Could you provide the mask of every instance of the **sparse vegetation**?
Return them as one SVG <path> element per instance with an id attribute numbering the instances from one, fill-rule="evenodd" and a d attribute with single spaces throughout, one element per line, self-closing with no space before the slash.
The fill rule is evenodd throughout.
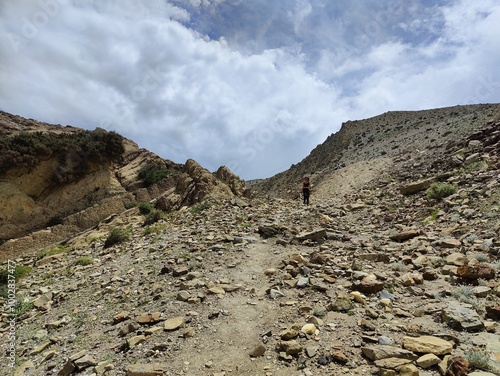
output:
<path id="1" fill-rule="evenodd" d="M 131 238 L 132 233 L 130 229 L 126 228 L 115 227 L 110 233 L 105 241 L 104 246 L 104 248 L 107 248 L 113 245 L 121 243 Z"/>
<path id="2" fill-rule="evenodd" d="M 480 307 L 480 303 L 476 297 L 474 292 L 471 286 L 465 285 L 457 285 L 452 291 L 452 296 L 460 302 L 461 302 L 472 305 L 475 309 L 479 309 Z"/>
<path id="3" fill-rule="evenodd" d="M 153 209 L 146 217 L 144 223 L 144 225 L 151 225 L 155 223 L 164 218 L 164 212 L 160 211 L 162 210 Z"/>
<path id="4" fill-rule="evenodd" d="M 56 245 L 48 248 L 38 253 L 36 259 L 39 260 L 45 257 L 53 255 L 60 254 L 68 252 L 68 250 L 65 246 L 61 244 Z"/>
<path id="5" fill-rule="evenodd" d="M 431 184 L 431 186 L 427 189 L 426 193 L 428 198 L 440 200 L 451 195 L 455 193 L 457 189 L 457 186 L 453 184 L 438 182 Z"/>
<path id="6" fill-rule="evenodd" d="M 432 223 L 436 221 L 438 217 L 440 209 L 438 208 L 434 208 L 431 212 L 429 216 L 426 219 L 425 217 L 424 223 L 427 224 Z"/>
<path id="7" fill-rule="evenodd" d="M 139 212 L 144 215 L 146 215 L 150 213 L 153 209 L 153 207 L 150 203 L 144 202 L 142 202 L 138 204 Z"/>
<path id="8" fill-rule="evenodd" d="M 169 171 L 164 164 L 160 163 L 153 163 L 141 169 L 138 174 L 139 178 L 143 180 L 146 186 L 149 186 L 162 180 L 169 176 Z"/>
<path id="9" fill-rule="evenodd" d="M 475 254 L 475 259 L 480 262 L 487 262 L 489 261 L 489 257 L 485 254 L 477 254 L 476 256 Z"/>
<path id="10" fill-rule="evenodd" d="M 89 265 L 93 263 L 93 259 L 90 257 L 86 256 L 82 256 L 82 257 L 77 258 L 75 262 L 76 265 L 84 266 Z"/>
<path id="11" fill-rule="evenodd" d="M 398 262 L 397 262 L 392 265 L 392 269 L 395 271 L 401 272 L 405 272 L 407 269 L 407 265 L 400 261 Z"/>
<path id="12" fill-rule="evenodd" d="M 22 265 L 16 265 L 14 269 L 14 274 L 13 274 L 16 280 L 17 280 L 24 277 L 32 271 L 32 268 L 28 266 Z M 1 269 L 0 272 L 0 284 L 7 284 L 8 280 L 8 276 L 9 274 L 7 269 Z"/>
<path id="13" fill-rule="evenodd" d="M 60 184 L 78 180 L 87 173 L 92 163 L 101 163 L 108 160 L 118 160 L 122 155 L 125 149 L 122 143 L 123 137 L 114 132 L 108 132 L 102 129 L 97 129 L 93 131 L 85 131 L 69 133 L 22 132 L 10 137 L 0 138 L 0 174 L 4 173 L 10 169 L 16 167 L 32 169 L 42 160 L 57 156 L 58 163 L 53 170 L 53 179 Z"/>
<path id="14" fill-rule="evenodd" d="M 14 311 L 15 315 L 19 317 L 33 308 L 33 303 L 22 296 L 18 296 L 16 302 L 14 306 Z"/>
<path id="15" fill-rule="evenodd" d="M 149 235 L 159 233 L 163 231 L 164 230 L 166 226 L 164 225 L 156 225 L 152 224 L 154 225 L 148 225 L 144 228 L 143 235 Z"/>
<path id="16" fill-rule="evenodd" d="M 205 200 L 191 207 L 190 211 L 193 213 L 198 213 L 210 208 L 211 207 L 211 203 L 209 201 Z"/>
<path id="17" fill-rule="evenodd" d="M 489 369 L 490 353 L 486 349 L 482 348 L 474 348 L 465 354 L 465 358 L 469 364 L 472 369 L 478 369 L 488 371 Z"/>

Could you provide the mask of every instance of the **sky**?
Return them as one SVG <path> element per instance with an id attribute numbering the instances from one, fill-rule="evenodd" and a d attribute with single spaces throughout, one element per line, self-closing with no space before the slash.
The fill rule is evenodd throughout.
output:
<path id="1" fill-rule="evenodd" d="M 299 162 L 348 120 L 358 120 L 397 110 L 417 110 L 467 104 L 500 102 L 500 0 L 178 0 L 3 0 L 0 4 L 0 110 L 41 121 L 93 130 L 98 127 L 117 132 L 162 157 L 178 163 L 193 159 L 212 172 L 225 165 L 245 180 L 270 177 Z"/>

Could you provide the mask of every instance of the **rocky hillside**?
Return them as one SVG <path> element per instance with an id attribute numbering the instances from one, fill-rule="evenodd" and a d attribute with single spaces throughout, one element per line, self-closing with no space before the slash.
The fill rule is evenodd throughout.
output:
<path id="1" fill-rule="evenodd" d="M 3 291 L 0 345 L 8 355 L 1 361 L 18 375 L 115 375 L 142 376 L 159 375 L 228 376 L 235 375 L 298 376 L 324 375 L 447 376 L 491 376 L 500 374 L 500 261 L 500 117 L 485 116 L 485 122 L 452 139 L 436 138 L 428 148 L 420 144 L 417 151 L 356 161 L 316 179 L 310 206 L 304 206 L 299 199 L 257 197 L 244 201 L 234 197 L 186 206 L 150 224 L 145 207 L 134 207 L 73 238 L 10 262 L 12 273 L 17 275 L 15 301 Z M 8 263 L 4 263 L 3 284 L 8 280 Z M 16 332 L 16 346 L 9 347 L 11 333 Z"/>
<path id="2" fill-rule="evenodd" d="M 208 196 L 230 197 L 244 194 L 244 183 L 223 167 L 214 175 L 191 159 L 183 165 L 163 159 L 115 133 L 99 129 L 88 131 L 69 126 L 52 125 L 0 112 L 0 225 L 0 258 L 4 259 L 32 251 L 67 238 L 96 225 L 108 216 L 117 214 L 138 203 L 155 201 L 157 207 L 167 212 L 195 204 Z"/>
<path id="3" fill-rule="evenodd" d="M 432 151 L 446 144 L 483 126 L 486 122 L 496 119 L 500 116 L 500 104 L 495 104 L 459 106 L 419 111 L 392 111 L 369 119 L 344 122 L 337 133 L 330 135 L 326 141 L 312 150 L 309 156 L 289 169 L 271 178 L 255 183 L 252 188 L 264 193 L 290 198 L 296 196 L 303 177 L 307 175 L 312 176 L 312 181 L 317 183 L 319 179 L 325 179 L 339 167 L 362 161 L 382 162 L 388 158 L 413 156 L 422 153 Z"/>

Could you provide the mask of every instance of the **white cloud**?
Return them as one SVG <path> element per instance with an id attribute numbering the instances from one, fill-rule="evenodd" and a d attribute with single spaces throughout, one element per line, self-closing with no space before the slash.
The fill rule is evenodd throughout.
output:
<path id="1" fill-rule="evenodd" d="M 360 2 L 336 4 L 318 0 L 290 2 L 242 2 L 191 0 L 134 2 L 122 1 L 45 0 L 40 2 L 23 1 L 4 3 L 0 11 L 0 94 L 0 106 L 2 110 L 41 120 L 90 128 L 101 126 L 115 130 L 165 157 L 181 163 L 191 157 L 213 171 L 224 163 L 245 178 L 265 177 L 278 172 L 301 160 L 313 148 L 338 129 L 343 121 L 363 118 L 391 110 L 429 108 L 473 102 L 499 101 L 499 44 L 500 6 L 491 0 L 479 3 L 470 0 L 454 1 L 428 8 L 418 0 L 396 6 L 368 2 L 369 12 L 359 13 Z"/>

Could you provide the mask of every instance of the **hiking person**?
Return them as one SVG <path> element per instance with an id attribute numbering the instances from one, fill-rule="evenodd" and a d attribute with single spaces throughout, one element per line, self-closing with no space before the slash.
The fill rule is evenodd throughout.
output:
<path id="1" fill-rule="evenodd" d="M 309 205 L 309 200 L 311 189 L 311 184 L 309 178 L 310 177 L 305 177 L 303 183 L 302 187 L 303 201 L 304 204 Z"/>

